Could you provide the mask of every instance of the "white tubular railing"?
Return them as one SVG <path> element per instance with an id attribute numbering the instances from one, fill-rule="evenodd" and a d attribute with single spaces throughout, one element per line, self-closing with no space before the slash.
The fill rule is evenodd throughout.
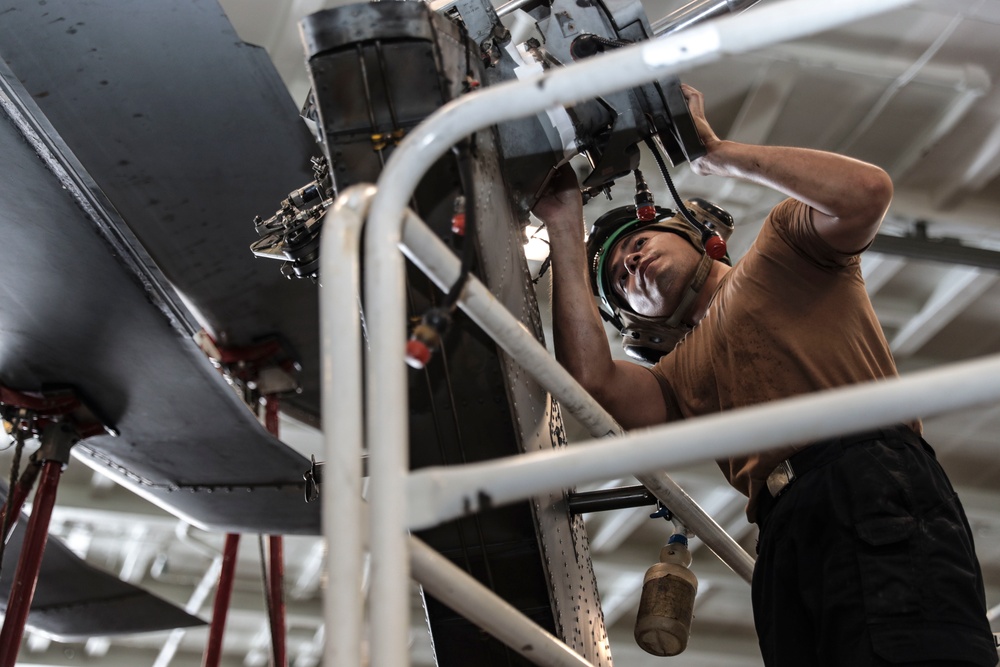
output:
<path id="1" fill-rule="evenodd" d="M 334 664 L 359 665 L 363 602 L 360 591 L 363 550 L 363 523 L 368 509 L 361 503 L 361 363 L 360 323 L 357 314 L 358 267 L 357 254 L 361 226 L 376 188 L 359 184 L 348 189 L 339 197 L 325 218 L 320 273 L 323 288 L 337 293 L 324 299 L 322 318 L 324 416 L 328 463 L 324 485 L 324 528 L 328 543 L 328 588 L 324 609 L 327 631 L 324 658 Z M 586 661 L 454 565 L 411 536 L 408 542 L 413 577 L 445 604 L 472 620 L 516 651 L 544 666 L 587 665 Z M 467 314 L 569 411 L 588 426 L 593 436 L 621 435 L 624 431 L 554 359 L 526 328 L 509 313 L 476 278 L 470 277 L 459 304 Z M 747 580 L 752 573 L 753 560 L 665 474 L 657 473 L 642 477 L 652 491 L 725 562 Z M 417 216 L 408 210 L 403 240 L 405 253 L 442 289 L 447 289 L 460 274 L 460 261 Z"/>
<path id="2" fill-rule="evenodd" d="M 490 125 L 642 84 L 678 72 L 685 67 L 715 59 L 724 53 L 740 53 L 788 39 L 800 37 L 905 4 L 904 0 L 842 0 L 836 3 L 818 3 L 807 0 L 786 0 L 735 17 L 728 17 L 663 38 L 627 47 L 537 77 L 490 87 L 450 102 L 412 131 L 394 151 L 380 177 L 366 232 L 366 297 L 371 349 L 367 389 L 368 405 L 388 405 L 388 410 L 370 410 L 366 420 L 371 480 L 370 488 L 372 573 L 371 606 L 373 626 L 378 627 L 382 638 L 371 647 L 374 667 L 399 667 L 409 664 L 407 655 L 409 566 L 403 555 L 406 542 L 405 522 L 399 511 L 406 505 L 405 483 L 408 465 L 407 385 L 402 337 L 406 329 L 404 263 L 398 251 L 405 208 L 427 168 L 459 140 Z"/>
<path id="3" fill-rule="evenodd" d="M 624 434 L 624 430 L 576 381 L 505 307 L 497 301 L 486 287 L 474 277 L 470 276 L 459 301 L 460 308 L 482 329 L 569 412 L 587 427 L 593 437 Z M 660 472 L 641 472 L 634 476 L 655 495 L 725 563 L 749 583 L 752 578 L 754 560 L 699 506 L 667 474 Z M 444 291 L 448 290 L 460 274 L 460 262 L 441 240 L 413 213 L 408 210 L 403 233 L 403 252 Z"/>
<path id="4" fill-rule="evenodd" d="M 628 474 L 633 471 L 684 465 L 707 459 L 718 459 L 799 443 L 810 442 L 843 434 L 847 424 L 854 433 L 968 407 L 1000 401 L 1000 354 L 891 379 L 848 386 L 752 407 L 734 410 L 634 432 L 619 440 L 594 442 L 559 451 L 534 453 L 450 469 L 428 468 L 412 473 L 409 480 L 410 526 L 428 526 L 479 508 L 482 498 L 497 506 L 551 489 Z"/>
<path id="5" fill-rule="evenodd" d="M 360 242 L 364 218 L 375 190 L 373 185 L 358 186 L 346 189 L 325 216 L 320 248 L 322 295 L 320 303 L 322 362 L 322 415 L 326 459 L 322 497 L 322 523 L 329 550 L 326 565 L 328 580 L 324 603 L 325 632 L 324 665 L 361 665 L 361 644 L 363 636 L 364 601 L 361 586 L 363 571 L 364 510 L 362 504 L 362 417 L 364 413 L 361 390 L 362 360 L 361 326 L 357 299 L 360 292 Z"/>
<path id="6" fill-rule="evenodd" d="M 442 602 L 480 627 L 515 651 L 536 664 L 545 667 L 590 667 L 591 663 L 573 651 L 565 644 L 531 621 L 522 613 L 417 538 L 410 537 L 409 541 L 411 566 L 415 578 L 431 593 Z"/>

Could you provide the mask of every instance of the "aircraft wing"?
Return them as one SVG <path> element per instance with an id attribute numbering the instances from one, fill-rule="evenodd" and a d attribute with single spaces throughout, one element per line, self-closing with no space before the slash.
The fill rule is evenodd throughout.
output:
<path id="1" fill-rule="evenodd" d="M 47 543 L 28 621 L 30 627 L 47 635 L 64 640 L 145 632 L 204 625 L 203 621 L 166 601 L 84 562 L 58 539 L 50 537 Z M 6 547 L 3 570 L 0 574 L 0 610 L 5 611 L 28 518 L 23 514 Z M 6 499 L 7 487 L 0 481 L 0 500 Z"/>
<path id="2" fill-rule="evenodd" d="M 267 335 L 282 336 L 292 357 L 315 358 L 318 341 L 315 305 L 315 286 L 288 281 L 256 261 L 246 249 L 253 237 L 253 214 L 272 210 L 283 194 L 307 179 L 310 139 L 264 53 L 241 42 L 215 4 L 206 4 L 198 21 L 178 20 L 167 3 L 142 3 L 145 21 L 135 21 L 135 12 L 116 11 L 119 2 L 14 3 L 0 17 L 4 118 L 0 125 L 0 149 L 5 175 L 0 181 L 0 272 L 0 383 L 20 391 L 39 391 L 50 385 L 72 386 L 119 435 L 90 438 L 75 447 L 77 456 L 194 524 L 219 530 L 282 533 L 319 533 L 319 509 L 302 501 L 302 475 L 309 461 L 266 433 L 191 337 L 202 326 L 226 346 L 250 345 Z M 315 419 L 318 397 L 315 364 L 300 380 L 304 392 L 285 401 L 285 406 Z"/>

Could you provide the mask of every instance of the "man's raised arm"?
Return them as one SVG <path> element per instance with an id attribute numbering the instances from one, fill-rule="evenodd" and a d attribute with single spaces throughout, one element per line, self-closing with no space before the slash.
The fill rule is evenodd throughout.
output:
<path id="1" fill-rule="evenodd" d="M 770 187 L 807 204 L 813 209 L 812 220 L 817 233 L 833 248 L 843 253 L 855 253 L 864 249 L 873 239 L 889 206 L 893 192 L 892 181 L 880 167 L 838 154 L 810 149 L 751 145 L 719 139 L 706 121 L 703 94 L 687 85 L 681 85 L 693 118 L 707 150 L 707 155 L 691 163 L 692 170 L 701 175 L 714 175 L 738 178 Z"/>
<path id="2" fill-rule="evenodd" d="M 549 191 L 534 207 L 533 212 L 547 226 L 551 257 L 553 324 L 556 358 L 591 395 L 627 429 L 661 423 L 666 420 L 666 409 L 658 383 L 652 373 L 637 364 L 612 359 L 606 334 L 591 291 L 585 248 L 581 197 L 578 182 L 571 168 L 567 164 L 555 175 Z"/>

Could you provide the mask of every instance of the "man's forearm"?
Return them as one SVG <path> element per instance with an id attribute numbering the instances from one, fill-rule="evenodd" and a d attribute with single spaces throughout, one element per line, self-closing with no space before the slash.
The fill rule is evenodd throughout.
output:
<path id="1" fill-rule="evenodd" d="M 583 237 L 567 230 L 550 229 L 549 238 L 551 246 L 552 266 L 552 294 L 554 342 L 557 360 L 591 393 L 597 393 L 615 370 L 608 345 L 606 333 L 589 287 L 590 283 Z M 582 230 L 582 220 L 579 224 Z"/>
<path id="2" fill-rule="evenodd" d="M 766 186 L 800 200 L 828 216 L 841 218 L 859 215 L 880 216 L 884 206 L 881 200 L 872 196 L 873 190 L 881 192 L 887 185 L 887 175 L 876 166 L 838 154 L 803 148 L 759 146 L 722 140 L 716 149 L 701 160 L 704 173 L 738 178 Z"/>
<path id="3" fill-rule="evenodd" d="M 891 201 L 893 190 L 889 176 L 876 166 L 834 153 L 802 148 L 759 146 L 719 140 L 706 155 L 691 166 L 700 174 L 733 177 L 766 186 L 808 204 L 813 210 L 813 222 L 817 233 L 832 247 L 846 253 L 861 251 L 874 237 Z"/>

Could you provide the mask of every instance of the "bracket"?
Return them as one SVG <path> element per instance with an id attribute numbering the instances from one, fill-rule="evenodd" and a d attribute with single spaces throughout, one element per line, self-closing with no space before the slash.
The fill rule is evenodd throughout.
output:
<path id="1" fill-rule="evenodd" d="M 194 335 L 195 341 L 216 367 L 222 371 L 230 384 L 240 389 L 247 403 L 253 406 L 259 397 L 302 391 L 296 377 L 301 368 L 283 340 L 277 336 L 270 336 L 250 345 L 242 346 L 231 346 L 220 344 L 207 331 L 203 330 Z"/>

